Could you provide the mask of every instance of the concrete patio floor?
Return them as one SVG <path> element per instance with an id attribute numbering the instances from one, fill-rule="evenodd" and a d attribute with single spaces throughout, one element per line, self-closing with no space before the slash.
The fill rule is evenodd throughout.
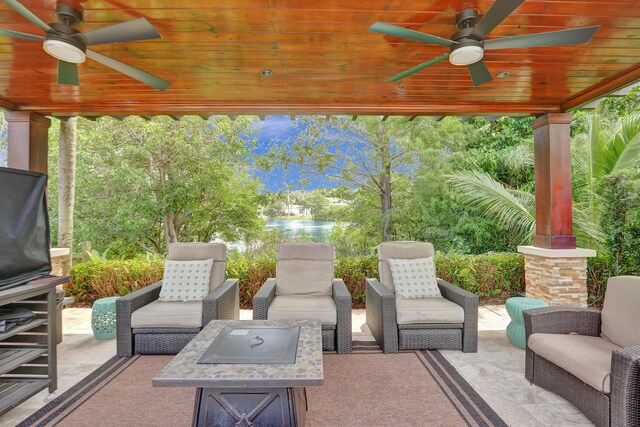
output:
<path id="1" fill-rule="evenodd" d="M 442 352 L 458 371 L 502 418 L 509 426 L 589 426 L 593 425 L 583 414 L 570 404 L 554 394 L 532 385 L 524 377 L 524 351 L 509 344 L 504 333 L 509 318 L 503 305 L 480 306 L 479 315 L 479 348 L 477 353 L 465 353 L 447 350 Z M 90 308 L 68 308 L 63 311 L 63 341 L 58 347 L 58 389 L 51 397 L 46 390 L 36 395 L 0 418 L 0 426 L 14 426 L 72 386 L 116 354 L 116 340 L 95 340 L 91 331 Z M 365 310 L 352 310 L 354 340 L 374 340 L 366 324 Z M 249 310 L 241 310 L 241 319 L 251 319 L 253 313 Z"/>

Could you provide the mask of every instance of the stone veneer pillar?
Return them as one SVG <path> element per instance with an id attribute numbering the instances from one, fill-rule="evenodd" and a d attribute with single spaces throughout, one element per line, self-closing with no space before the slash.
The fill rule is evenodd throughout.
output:
<path id="1" fill-rule="evenodd" d="M 51 248 L 50 253 L 52 269 L 51 274 L 58 276 L 67 276 L 70 272 L 68 267 L 65 269 L 62 262 L 64 257 L 68 257 L 70 252 L 70 248 Z"/>
<path id="2" fill-rule="evenodd" d="M 579 306 L 586 307 L 588 294 L 587 289 L 587 258 L 597 255 L 595 250 L 579 248 L 573 249 L 549 249 L 530 246 L 518 246 L 518 252 L 525 254 L 525 268 L 526 296 L 543 300 L 551 305 L 572 306 Z"/>

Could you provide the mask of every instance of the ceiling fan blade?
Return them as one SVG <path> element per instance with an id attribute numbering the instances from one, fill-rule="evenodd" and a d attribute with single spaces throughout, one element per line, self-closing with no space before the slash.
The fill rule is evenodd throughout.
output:
<path id="1" fill-rule="evenodd" d="M 38 41 L 43 41 L 45 37 L 43 37 L 36 35 L 8 30 L 4 30 L 0 29 L 0 36 L 6 36 L 24 39 Z"/>
<path id="2" fill-rule="evenodd" d="M 77 64 L 64 61 L 58 59 L 58 84 L 79 85 L 79 80 Z"/>
<path id="3" fill-rule="evenodd" d="M 467 66 L 472 79 L 475 86 L 478 86 L 482 84 L 493 80 L 492 76 L 487 68 L 485 63 L 482 60 Z"/>
<path id="4" fill-rule="evenodd" d="M 599 26 L 581 28 L 541 33 L 490 40 L 485 42 L 484 50 L 491 50 L 517 48 L 558 46 L 582 44 L 588 43 L 593 35 L 599 28 Z"/>
<path id="5" fill-rule="evenodd" d="M 86 52 L 87 57 L 96 61 L 106 66 L 122 73 L 132 78 L 142 82 L 160 90 L 166 90 L 172 83 L 152 75 L 134 67 L 89 49 L 87 49 Z"/>
<path id="6" fill-rule="evenodd" d="M 82 39 L 87 46 L 115 43 L 161 38 L 160 34 L 146 18 L 137 19 L 77 34 L 73 36 Z"/>
<path id="7" fill-rule="evenodd" d="M 396 82 L 421 70 L 437 63 L 449 57 L 449 53 L 447 53 L 442 55 L 425 62 L 417 66 L 405 71 L 386 80 L 388 82 Z"/>
<path id="8" fill-rule="evenodd" d="M 482 40 L 488 34 L 525 1 L 523 0 L 496 0 L 489 10 L 484 15 L 473 31 L 472 35 L 479 40 Z"/>
<path id="9" fill-rule="evenodd" d="M 46 32 L 52 30 L 51 27 L 40 18 L 16 0 L 3 0 L 4 2 L 25 18 Z"/>
<path id="10" fill-rule="evenodd" d="M 457 43 L 456 42 L 428 34 L 419 32 L 396 26 L 379 22 L 377 22 L 370 26 L 368 30 L 371 31 L 389 35 L 421 41 L 426 43 L 430 43 L 449 47 Z"/>

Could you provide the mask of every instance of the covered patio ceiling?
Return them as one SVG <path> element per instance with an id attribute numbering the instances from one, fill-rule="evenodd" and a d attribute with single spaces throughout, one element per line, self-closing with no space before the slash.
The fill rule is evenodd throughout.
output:
<path id="1" fill-rule="evenodd" d="M 446 60 L 395 83 L 384 81 L 393 75 L 447 52 L 448 48 L 370 32 L 367 27 L 379 21 L 448 38 L 455 32 L 455 13 L 460 10 L 477 7 L 481 16 L 492 6 L 494 0 L 329 0 L 307 1 L 285 0 L 226 0 L 218 3 L 205 0 L 86 0 L 73 2 L 84 9 L 84 23 L 77 28 L 84 31 L 146 16 L 164 38 L 157 40 L 95 46 L 95 50 L 173 82 L 167 91 L 159 91 L 90 60 L 79 66 L 80 86 L 60 85 L 56 83 L 56 61 L 42 50 L 42 43 L 0 36 L 0 108 L 58 116 L 78 115 L 231 114 L 395 114 L 402 115 L 537 114 L 566 111 L 640 79 L 640 11 L 636 0 L 583 1 L 527 0 L 486 39 L 601 25 L 589 44 L 569 47 L 548 47 L 487 51 L 484 59 L 493 77 L 506 71 L 510 76 L 474 87 L 466 68 L 453 66 Z M 0 28 L 43 36 L 43 31 L 0 2 Z M 24 0 L 20 1 L 46 22 L 56 22 L 56 0 Z M 264 68 L 274 72 L 269 78 L 260 74 Z"/>

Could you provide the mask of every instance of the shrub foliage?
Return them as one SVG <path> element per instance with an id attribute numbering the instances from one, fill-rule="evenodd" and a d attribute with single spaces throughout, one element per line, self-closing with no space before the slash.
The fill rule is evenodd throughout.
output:
<path id="1" fill-rule="evenodd" d="M 504 253 L 492 253 L 483 255 L 437 255 L 436 261 L 438 276 L 479 295 L 482 299 L 501 300 L 517 294 L 524 289 L 524 269 L 523 258 L 520 254 Z M 125 295 L 162 279 L 163 269 L 163 261 L 135 260 L 94 260 L 74 266 L 71 275 L 71 282 L 66 289 L 67 295 L 74 296 L 80 304 L 90 304 L 98 298 L 117 295 Z M 265 280 L 276 275 L 276 259 L 271 257 L 261 257 L 249 258 L 233 253 L 227 263 L 227 277 L 240 279 L 240 300 L 241 308 L 251 308 L 251 300 Z M 353 308 L 365 308 L 365 278 L 378 276 L 377 259 L 373 257 L 346 257 L 337 259 L 335 267 L 336 276 L 342 278 L 353 298 Z"/>

